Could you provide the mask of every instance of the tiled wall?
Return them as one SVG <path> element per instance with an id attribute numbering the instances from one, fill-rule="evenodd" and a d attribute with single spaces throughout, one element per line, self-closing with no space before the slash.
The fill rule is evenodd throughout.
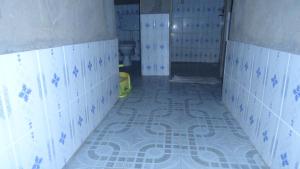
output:
<path id="1" fill-rule="evenodd" d="M 172 20 L 171 35 L 171 60 L 179 62 L 204 62 L 215 63 L 219 62 L 220 40 L 221 36 L 222 22 L 223 17 L 221 16 L 224 4 L 224 0 L 173 0 Z"/>
<path id="2" fill-rule="evenodd" d="M 135 54 L 131 59 L 136 61 L 140 60 L 140 17 L 139 4 L 129 4 L 127 5 L 119 5 L 115 6 L 116 14 L 117 33 L 119 41 L 135 41 L 136 45 L 135 50 Z"/>
<path id="3" fill-rule="evenodd" d="M 231 41 L 227 47 L 223 92 L 223 100 L 226 105 L 240 123 L 266 162 L 273 169 L 300 169 L 300 56 L 293 54 L 243 43 Z"/>
<path id="4" fill-rule="evenodd" d="M 0 55 L 0 134 L 0 168 L 6 169 L 25 168 L 35 169 L 42 168 L 52 169 L 57 168 L 62 168 L 67 161 L 79 147 L 89 134 L 97 125 L 116 101 L 118 96 L 118 47 L 117 40 L 108 40 L 106 41 L 101 41 L 47 49 Z"/>
<path id="5" fill-rule="evenodd" d="M 169 75 L 169 18 L 169 14 L 142 14 L 141 17 L 141 30 L 142 62 L 142 75 Z"/>

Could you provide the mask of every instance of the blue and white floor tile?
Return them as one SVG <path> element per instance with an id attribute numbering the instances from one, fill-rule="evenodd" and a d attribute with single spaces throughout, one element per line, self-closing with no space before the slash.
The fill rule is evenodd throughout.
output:
<path id="1" fill-rule="evenodd" d="M 119 100 L 118 102 L 89 137 L 84 144 L 68 163 L 65 169 L 149 169 L 215 169 L 219 168 L 238 169 L 268 169 L 258 153 L 255 149 L 246 135 L 230 113 L 226 109 L 221 102 L 221 86 L 210 86 L 187 84 L 181 84 L 169 83 L 167 78 L 157 77 L 148 77 L 135 80 L 133 83 L 134 88 L 131 94 L 127 98 Z"/>

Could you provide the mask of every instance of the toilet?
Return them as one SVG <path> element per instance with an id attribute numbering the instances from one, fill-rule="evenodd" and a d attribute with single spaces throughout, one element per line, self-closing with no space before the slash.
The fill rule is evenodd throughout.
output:
<path id="1" fill-rule="evenodd" d="M 120 60 L 123 60 L 123 65 L 126 66 L 131 66 L 131 55 L 132 57 L 135 53 L 135 47 L 136 45 L 134 41 L 120 41 L 119 44 L 119 50 L 120 56 Z"/>

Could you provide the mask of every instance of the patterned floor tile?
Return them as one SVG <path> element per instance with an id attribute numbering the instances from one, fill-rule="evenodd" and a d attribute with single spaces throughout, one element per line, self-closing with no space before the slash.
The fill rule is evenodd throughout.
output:
<path id="1" fill-rule="evenodd" d="M 68 163 L 65 168 L 68 169 L 74 168 L 83 169 L 91 168 L 106 169 L 206 169 L 227 168 L 234 169 L 267 169 L 267 167 L 239 125 L 233 117 L 226 109 L 221 102 L 221 87 L 204 85 L 169 83 L 167 78 L 157 77 L 137 78 L 133 83 L 134 88 L 132 92 L 127 98 L 119 100 L 117 103 L 86 141 L 80 149 Z"/>

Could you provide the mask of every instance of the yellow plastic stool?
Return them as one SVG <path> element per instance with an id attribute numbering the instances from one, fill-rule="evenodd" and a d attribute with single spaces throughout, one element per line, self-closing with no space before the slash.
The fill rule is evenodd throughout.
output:
<path id="1" fill-rule="evenodd" d="M 130 75 L 128 73 L 124 72 L 119 72 L 120 81 L 119 94 L 119 98 L 123 98 L 127 96 L 130 92 L 132 88 L 131 86 Z M 119 65 L 119 67 L 123 67 L 123 65 Z"/>

